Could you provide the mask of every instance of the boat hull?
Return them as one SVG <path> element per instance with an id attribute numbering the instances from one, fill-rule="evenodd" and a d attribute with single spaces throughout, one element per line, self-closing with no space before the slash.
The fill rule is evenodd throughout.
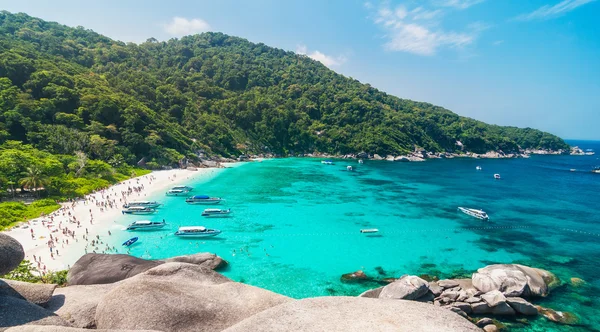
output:
<path id="1" fill-rule="evenodd" d="M 208 200 L 204 201 L 186 201 L 186 203 L 193 205 L 213 205 L 220 204 L 221 202 L 221 200 Z"/>
<path id="2" fill-rule="evenodd" d="M 220 232 L 216 233 L 197 234 L 179 233 L 176 232 L 175 235 L 176 236 L 184 238 L 201 238 L 212 237 L 216 236 L 220 234 Z"/>
<path id="3" fill-rule="evenodd" d="M 143 226 L 133 227 L 127 227 L 126 230 L 133 231 L 148 231 L 160 229 L 164 228 L 165 225 L 161 225 L 157 226 L 149 226 L 141 227 Z"/>
<path id="4" fill-rule="evenodd" d="M 147 215 L 156 213 L 156 211 L 122 211 L 123 214 L 138 215 Z"/>
<path id="5" fill-rule="evenodd" d="M 200 215 L 206 218 L 226 218 L 230 217 L 230 214 L 204 214 L 204 213 Z"/>
<path id="6" fill-rule="evenodd" d="M 187 192 L 183 193 L 166 193 L 166 196 L 188 196 L 189 193 Z"/>

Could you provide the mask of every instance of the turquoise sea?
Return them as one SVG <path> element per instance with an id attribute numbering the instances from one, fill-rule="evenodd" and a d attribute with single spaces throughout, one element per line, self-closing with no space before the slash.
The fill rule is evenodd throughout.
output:
<path id="1" fill-rule="evenodd" d="M 120 232 L 111 238 L 116 246 L 135 235 L 141 238 L 131 249 L 131 253 L 140 257 L 156 259 L 199 252 L 213 252 L 231 263 L 224 274 L 237 281 L 265 288 L 295 298 L 332 295 L 357 295 L 367 289 L 378 287 L 378 283 L 346 284 L 339 281 L 342 274 L 362 270 L 374 278 L 398 277 L 404 274 L 426 274 L 443 278 L 469 276 L 476 269 L 492 263 L 518 263 L 547 269 L 557 274 L 564 283 L 547 298 L 534 302 L 557 310 L 575 312 L 582 320 L 577 326 L 556 325 L 541 317 L 528 322 L 506 321 L 513 331 L 597 331 L 600 324 L 600 199 L 600 176 L 590 172 L 594 166 L 600 165 L 600 142 L 582 141 L 568 143 L 598 152 L 596 156 L 533 156 L 529 159 L 483 160 L 466 159 L 432 160 L 421 163 L 397 163 L 382 161 L 366 161 L 362 166 L 353 160 L 337 160 L 330 166 L 321 164 L 320 159 L 292 158 L 251 162 L 224 171 L 210 179 L 188 184 L 196 188 L 193 193 L 224 197 L 227 202 L 221 206 L 233 209 L 233 217 L 225 219 L 204 219 L 199 215 L 206 206 L 188 206 L 182 197 L 149 196 L 165 204 L 152 219 L 166 219 L 170 225 L 162 231 L 140 233 Z M 177 238 L 173 234 L 177 226 L 200 225 L 223 230 L 217 238 L 194 240 Z M 457 212 L 457 206 L 481 208 L 488 212 L 492 222 L 485 223 Z M 577 288 L 569 283 L 571 277 L 585 279 L 587 285 Z M 123 216 L 118 222 L 123 225 L 147 216 Z M 361 228 L 378 228 L 381 232 L 374 234 L 360 234 Z M 356 167 L 356 172 L 345 171 L 347 164 Z M 502 180 L 493 179 L 493 173 L 501 173 Z"/>

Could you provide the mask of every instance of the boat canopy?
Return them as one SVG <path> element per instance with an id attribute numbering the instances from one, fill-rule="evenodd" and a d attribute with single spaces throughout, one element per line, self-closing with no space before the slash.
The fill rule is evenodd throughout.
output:
<path id="1" fill-rule="evenodd" d="M 148 220 L 139 220 L 141 221 L 136 221 L 132 224 L 141 225 L 148 225 L 152 223 L 152 221 Z"/>
<path id="2" fill-rule="evenodd" d="M 203 226 L 189 226 L 187 227 L 181 227 L 180 226 L 179 231 L 202 231 L 200 232 L 206 231 L 206 228 Z"/>
<path id="3" fill-rule="evenodd" d="M 209 199 L 210 197 L 206 195 L 197 195 L 192 197 L 194 199 Z"/>
<path id="4" fill-rule="evenodd" d="M 213 213 L 225 211 L 221 209 L 206 209 L 202 212 L 205 213 Z"/>

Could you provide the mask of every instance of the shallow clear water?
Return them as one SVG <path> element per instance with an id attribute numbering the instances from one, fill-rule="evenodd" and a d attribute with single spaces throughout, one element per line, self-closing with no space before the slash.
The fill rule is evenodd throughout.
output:
<path id="1" fill-rule="evenodd" d="M 141 238 L 131 249 L 131 255 L 155 259 L 200 252 L 213 252 L 230 261 L 230 267 L 223 273 L 233 279 L 296 298 L 330 295 L 356 295 L 378 284 L 350 285 L 339 282 L 342 274 L 362 270 L 375 278 L 398 277 L 404 274 L 428 274 L 443 278 L 469 275 L 478 268 L 494 263 L 519 263 L 544 268 L 556 273 L 566 283 L 547 298 L 537 302 L 554 309 L 575 312 L 581 317 L 581 324 L 573 327 L 561 326 L 539 318 L 525 324 L 507 321 L 514 330 L 545 331 L 552 330 L 589 331 L 600 322 L 600 307 L 597 292 L 600 287 L 600 221 L 599 210 L 600 176 L 590 172 L 593 166 L 600 165 L 599 155 L 591 156 L 534 156 L 530 159 L 492 160 L 455 159 L 451 160 L 433 160 L 422 163 L 401 163 L 366 161 L 363 166 L 349 160 L 339 160 L 332 166 L 322 165 L 318 159 L 291 158 L 249 163 L 224 171 L 211 179 L 189 184 L 195 188 L 194 193 L 224 197 L 227 201 L 221 206 L 233 209 L 233 217 L 224 219 L 204 219 L 199 215 L 206 206 L 188 206 L 182 197 L 152 196 L 165 204 L 152 219 L 166 219 L 170 225 L 162 231 L 134 233 Z M 181 239 L 172 235 L 178 226 L 201 225 L 222 230 L 223 235 L 210 239 Z M 491 222 L 485 223 L 457 212 L 456 206 L 482 208 L 490 214 Z M 589 282 L 584 288 L 575 288 L 567 283 L 571 277 L 579 277 Z M 135 234 L 123 231 L 111 238 L 116 246 Z M 600 142 L 571 142 L 584 148 L 591 148 L 600 153 Z M 118 222 L 123 225 L 147 216 L 123 216 Z M 379 228 L 379 233 L 369 235 L 358 232 L 363 228 Z M 358 167 L 355 172 L 344 171 L 347 165 Z M 502 180 L 493 180 L 493 173 L 501 173 Z M 477 164 L 483 167 L 482 171 L 475 171 Z"/>

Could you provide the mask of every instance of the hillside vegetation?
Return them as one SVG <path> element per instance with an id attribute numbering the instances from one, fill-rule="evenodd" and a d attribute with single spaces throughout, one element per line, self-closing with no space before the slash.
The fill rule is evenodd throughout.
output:
<path id="1" fill-rule="evenodd" d="M 353 79 L 337 74 L 318 62 L 307 57 L 220 33 L 207 33 L 160 42 L 152 38 L 140 45 L 115 41 L 82 27 L 72 28 L 28 16 L 0 11 L 0 141 L 15 140 L 54 154 L 69 155 L 81 150 L 92 159 L 113 163 L 125 162 L 131 164 L 143 157 L 158 165 L 175 163 L 185 156 L 193 158 L 198 150 L 226 156 L 268 152 L 279 154 L 318 152 L 346 154 L 364 151 L 371 153 L 399 155 L 420 148 L 436 152 L 457 150 L 456 140 L 462 141 L 466 151 L 483 152 L 491 150 L 513 151 L 519 148 L 567 148 L 566 142 L 556 136 L 536 130 L 496 126 L 459 116 L 441 107 L 394 97 Z"/>

